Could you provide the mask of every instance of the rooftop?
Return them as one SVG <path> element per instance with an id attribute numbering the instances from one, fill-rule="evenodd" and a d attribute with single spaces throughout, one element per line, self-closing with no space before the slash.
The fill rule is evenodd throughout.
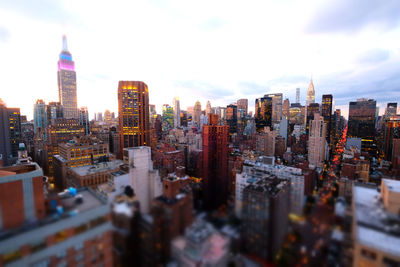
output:
<path id="1" fill-rule="evenodd" d="M 58 222 L 71 217 L 80 217 L 79 213 L 90 213 L 99 208 L 107 212 L 109 209 L 106 199 L 104 199 L 89 188 L 84 188 L 76 189 L 72 188 L 57 194 L 58 202 L 54 199 L 50 199 L 49 203 L 50 205 L 50 210 L 46 217 L 38 221 L 27 222 L 20 227 L 4 231 L 0 230 L 0 241 L 26 232 Z"/>
<path id="2" fill-rule="evenodd" d="M 382 179 L 383 183 L 385 183 L 385 184 L 389 191 L 393 192 L 400 193 L 400 181 L 393 180 L 387 179 Z"/>
<path id="3" fill-rule="evenodd" d="M 385 210 L 382 202 L 381 195 L 377 188 L 373 188 L 361 185 L 355 185 L 353 189 L 354 207 L 354 218 L 358 227 L 356 229 L 356 239 L 362 244 L 369 247 L 395 255 L 400 255 L 400 216 L 389 213 Z"/>
<path id="4" fill-rule="evenodd" d="M 117 168 L 120 168 L 118 167 L 124 163 L 120 160 L 113 160 L 115 161 L 97 163 L 92 165 L 83 166 L 71 168 L 71 170 L 80 176 L 90 175 L 90 174 L 108 171 L 113 170 Z"/>
<path id="5" fill-rule="evenodd" d="M 278 179 L 270 179 L 267 178 L 263 179 L 259 179 L 257 182 L 247 185 L 244 190 L 246 191 L 250 190 L 253 191 L 264 192 L 268 194 L 270 196 L 274 196 L 278 194 L 281 190 L 283 188 L 288 185 L 289 185 L 289 181 L 288 180 Z"/>

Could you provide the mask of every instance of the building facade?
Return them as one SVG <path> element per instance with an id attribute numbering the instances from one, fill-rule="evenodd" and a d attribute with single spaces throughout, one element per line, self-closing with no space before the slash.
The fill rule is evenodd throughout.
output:
<path id="1" fill-rule="evenodd" d="M 77 93 L 76 75 L 74 63 L 71 53 L 68 51 L 67 42 L 66 36 L 63 36 L 63 48 L 60 54 L 58 64 L 58 82 L 59 96 L 59 100 L 64 109 L 64 117 L 68 119 L 78 119 Z"/>
<path id="2" fill-rule="evenodd" d="M 118 117 L 119 121 L 120 151 L 119 158 L 122 158 L 122 154 L 123 148 L 134 147 L 146 145 L 150 145 L 149 98 L 148 86 L 144 82 L 138 81 L 120 81 L 118 87 L 118 107 L 119 113 Z"/>

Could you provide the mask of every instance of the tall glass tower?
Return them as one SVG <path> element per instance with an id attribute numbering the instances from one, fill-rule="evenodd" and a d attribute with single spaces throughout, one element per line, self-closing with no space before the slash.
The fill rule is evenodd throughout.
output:
<path id="1" fill-rule="evenodd" d="M 69 118 L 79 119 L 77 104 L 77 93 L 76 78 L 76 74 L 74 66 L 74 61 L 72 60 L 72 56 L 67 47 L 67 40 L 65 34 L 63 37 L 63 48 L 60 54 L 58 64 L 58 78 L 59 98 L 60 102 L 63 107 L 64 113 L 64 118 L 71 119 Z"/>

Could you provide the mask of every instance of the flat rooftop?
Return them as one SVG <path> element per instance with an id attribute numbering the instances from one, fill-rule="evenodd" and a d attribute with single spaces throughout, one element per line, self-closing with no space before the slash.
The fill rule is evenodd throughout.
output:
<path id="1" fill-rule="evenodd" d="M 386 186 L 389 191 L 393 192 L 400 193 L 400 181 L 393 180 L 387 179 L 382 179 L 383 183 L 385 183 Z"/>
<path id="2" fill-rule="evenodd" d="M 104 204 L 94 193 L 88 190 L 79 190 L 78 189 L 77 194 L 78 195 L 74 197 L 72 196 L 65 197 L 67 198 L 61 198 L 60 203 L 62 207 L 63 205 L 64 211 L 76 211 L 79 213 L 87 211 Z M 78 196 L 81 196 L 83 201 L 80 203 L 77 201 L 77 196 Z"/>
<path id="3" fill-rule="evenodd" d="M 376 188 L 372 188 L 360 185 L 355 185 L 353 189 L 354 213 L 354 218 L 356 221 L 357 226 L 355 234 L 355 237 L 360 244 L 394 255 L 400 255 L 400 216 L 398 215 L 392 214 L 385 211 L 384 206 L 381 199 L 381 195 Z"/>
<path id="4" fill-rule="evenodd" d="M 71 170 L 80 176 L 91 175 L 89 174 L 97 173 L 114 170 L 124 163 L 120 160 L 113 160 L 115 161 L 97 163 L 92 165 L 83 166 L 71 168 Z"/>

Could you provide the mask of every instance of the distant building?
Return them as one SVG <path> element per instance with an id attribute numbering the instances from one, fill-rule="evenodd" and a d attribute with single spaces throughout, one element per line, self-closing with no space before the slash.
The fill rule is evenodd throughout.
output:
<path id="1" fill-rule="evenodd" d="M 88 135 L 90 133 L 90 129 L 89 116 L 87 107 L 81 107 L 79 110 L 79 124 L 84 127 L 85 133 L 85 135 Z"/>
<path id="2" fill-rule="evenodd" d="M 197 100 L 194 106 L 193 113 L 193 122 L 198 126 L 200 126 L 200 118 L 202 109 L 201 108 L 201 103 L 198 101 Z"/>
<path id="3" fill-rule="evenodd" d="M 232 134 L 237 132 L 238 119 L 237 114 L 237 105 L 233 104 L 231 104 L 226 107 L 226 118 L 225 116 L 226 121 L 229 126 L 229 133 Z"/>
<path id="4" fill-rule="evenodd" d="M 321 115 L 323 116 L 324 120 L 325 123 L 327 127 L 326 136 L 326 140 L 329 144 L 330 143 L 330 139 L 332 120 L 332 110 L 333 100 L 333 96 L 329 94 L 330 95 L 323 95 L 322 98 Z"/>
<path id="5" fill-rule="evenodd" d="M 273 94 L 267 94 L 263 97 L 271 97 L 272 99 L 272 115 L 271 120 L 272 118 L 272 123 L 279 123 L 282 117 L 282 93 L 277 93 Z"/>
<path id="6" fill-rule="evenodd" d="M 58 82 L 59 96 L 59 100 L 64 110 L 64 118 L 69 119 L 78 119 L 77 94 L 76 74 L 75 69 L 74 62 L 71 54 L 68 50 L 66 36 L 63 36 L 63 48 L 59 58 L 58 65 Z"/>
<path id="7" fill-rule="evenodd" d="M 290 107 L 290 102 L 288 98 L 287 98 L 283 101 L 282 110 L 282 116 L 289 120 L 289 119 L 290 111 L 289 113 Z"/>
<path id="8" fill-rule="evenodd" d="M 218 125 L 214 123 L 219 119 L 217 115 L 211 113 L 209 121 L 211 124 L 203 126 L 203 137 L 202 141 L 203 149 L 203 186 L 204 204 L 206 209 L 214 209 L 226 202 L 228 195 L 228 142 L 229 134 L 228 132 L 229 126 L 225 125 Z"/>
<path id="9" fill-rule="evenodd" d="M 307 108 L 310 104 L 315 103 L 315 92 L 314 85 L 312 79 L 311 80 L 308 88 L 306 102 L 306 106 Z"/>
<path id="10" fill-rule="evenodd" d="M 205 112 L 206 117 L 207 116 L 212 113 L 212 109 L 210 101 L 207 101 Z"/>
<path id="11" fill-rule="evenodd" d="M 364 99 L 358 99 L 357 101 L 349 103 L 349 112 L 348 129 L 347 136 L 350 137 L 362 138 L 362 152 L 369 152 L 371 156 L 376 153 L 376 148 L 374 148 L 375 137 L 376 109 L 376 101 L 371 99 L 370 100 Z"/>
<path id="12" fill-rule="evenodd" d="M 271 129 L 272 123 L 272 114 L 273 104 L 272 97 L 267 97 L 265 96 L 263 97 L 255 100 L 255 118 L 256 128 L 258 132 L 262 131 L 265 127 L 270 127 Z"/>
<path id="13" fill-rule="evenodd" d="M 173 99 L 173 103 L 174 121 L 174 128 L 180 127 L 181 125 L 181 117 L 180 102 L 178 97 L 176 97 Z"/>
<path id="14" fill-rule="evenodd" d="M 237 101 L 237 105 L 238 111 L 240 110 L 244 110 L 244 115 L 247 116 L 248 112 L 248 99 L 240 99 Z"/>
<path id="15" fill-rule="evenodd" d="M 44 129 L 47 127 L 48 123 L 48 119 L 46 105 L 44 101 L 40 99 L 38 99 L 34 105 L 34 128 L 35 134 L 38 130 L 38 128 L 40 128 Z"/>
<path id="16" fill-rule="evenodd" d="M 317 167 L 322 167 L 323 163 L 326 158 L 326 137 L 325 139 L 326 133 L 326 125 L 324 122 L 323 117 L 321 117 L 319 113 L 315 113 L 314 118 L 310 123 L 309 141 L 308 146 L 308 159 L 310 166 Z"/>
<path id="17" fill-rule="evenodd" d="M 265 127 L 263 132 L 257 134 L 256 139 L 256 152 L 260 155 L 270 156 L 274 156 L 275 154 L 275 141 L 276 135 L 274 131 L 272 131 L 267 127 Z"/>
<path id="18" fill-rule="evenodd" d="M 296 103 L 300 104 L 300 88 L 296 88 Z"/>
<path id="19" fill-rule="evenodd" d="M 144 82 L 136 81 L 120 81 L 118 87 L 118 106 L 119 112 L 118 117 L 119 121 L 120 151 L 119 158 L 122 159 L 122 154 L 123 148 L 143 146 L 150 146 L 149 98 L 148 86 Z"/>

